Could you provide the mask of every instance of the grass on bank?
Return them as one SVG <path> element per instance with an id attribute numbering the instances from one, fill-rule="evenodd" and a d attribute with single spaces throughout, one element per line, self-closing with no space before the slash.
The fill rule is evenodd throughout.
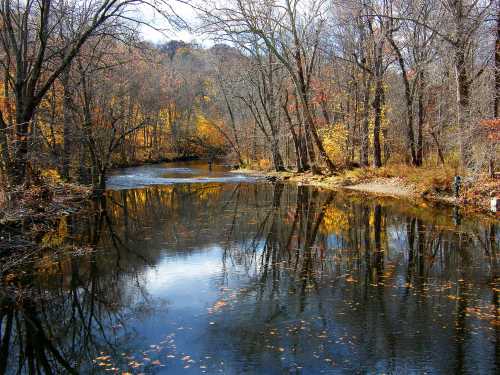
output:
<path id="1" fill-rule="evenodd" d="M 500 197 L 500 179 L 491 177 L 485 173 L 473 176 L 469 175 L 462 175 L 462 185 L 458 199 L 454 198 L 453 184 L 455 175 L 459 174 L 455 166 L 429 165 L 417 167 L 401 163 L 389 164 L 379 168 L 367 167 L 341 170 L 336 176 L 314 176 L 308 173 L 301 174 L 291 171 L 280 173 L 272 172 L 269 163 L 260 162 L 251 165 L 248 168 L 295 181 L 305 181 L 323 186 L 353 186 L 361 184 L 382 184 L 395 186 L 411 192 L 411 196 L 450 203 L 477 207 L 487 211 L 491 197 Z"/>

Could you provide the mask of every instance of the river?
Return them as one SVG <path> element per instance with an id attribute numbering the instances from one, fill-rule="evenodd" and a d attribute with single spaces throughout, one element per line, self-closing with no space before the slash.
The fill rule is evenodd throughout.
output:
<path id="1" fill-rule="evenodd" d="M 232 173 L 222 166 L 192 162 L 138 167 L 116 171 L 109 177 L 107 196 L 84 214 L 61 218 L 56 232 L 43 238 L 47 246 L 61 251 L 43 252 L 25 271 L 22 281 L 7 286 L 0 300 L 2 345 L 0 367 L 5 373 L 104 374 L 237 374 L 450 373 L 493 374 L 500 368 L 499 275 L 499 225 L 473 217 L 458 218 L 452 209 L 417 206 L 397 200 L 374 198 L 357 193 L 335 192 L 291 184 L 273 184 L 261 179 Z"/>

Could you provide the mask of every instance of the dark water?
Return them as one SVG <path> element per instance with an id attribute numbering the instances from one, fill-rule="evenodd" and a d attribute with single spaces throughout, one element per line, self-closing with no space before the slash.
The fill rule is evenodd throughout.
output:
<path id="1" fill-rule="evenodd" d="M 110 191 L 105 201 L 94 203 L 94 209 L 83 215 L 61 219 L 57 230 L 44 236 L 45 250 L 4 288 L 0 302 L 1 334 L 0 373 L 157 374 L 199 374 L 440 373 L 498 374 L 500 347 L 498 264 L 500 230 L 494 222 L 464 217 L 457 223 L 452 212 L 336 192 L 323 191 L 303 186 L 275 184 L 227 173 L 224 169 L 194 163 L 143 167 L 120 171 L 109 179 Z"/>

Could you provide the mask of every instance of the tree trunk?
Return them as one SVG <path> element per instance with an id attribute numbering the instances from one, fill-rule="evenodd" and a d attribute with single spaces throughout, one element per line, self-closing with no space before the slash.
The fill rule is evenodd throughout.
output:
<path id="1" fill-rule="evenodd" d="M 419 165 L 418 157 L 415 145 L 414 126 L 414 119 L 413 106 L 414 96 L 411 89 L 410 80 L 409 80 L 403 56 L 398 46 L 392 36 L 392 33 L 389 33 L 388 39 L 394 50 L 396 54 L 401 72 L 404 85 L 405 96 L 406 112 L 406 121 L 407 143 L 408 145 L 412 163 L 414 165 Z"/>
<path id="2" fill-rule="evenodd" d="M 316 156 L 314 150 L 314 148 L 310 142 L 310 138 L 307 133 L 307 128 L 301 115 L 297 96 L 295 96 L 295 111 L 299 128 L 298 136 L 299 144 L 301 152 L 300 152 L 302 168 L 303 172 L 311 170 L 312 165 L 316 163 Z"/>
<path id="3" fill-rule="evenodd" d="M 417 166 L 422 166 L 423 162 L 423 128 L 425 120 L 424 95 L 425 79 L 424 73 L 422 70 L 419 75 L 418 90 L 418 113 L 417 136 L 416 163 L 414 164 Z"/>
<path id="4" fill-rule="evenodd" d="M 301 145 L 301 141 L 297 133 L 293 124 L 291 116 L 288 109 L 288 93 L 286 93 L 286 97 L 285 101 L 282 106 L 283 110 L 285 114 L 290 132 L 291 132 L 295 150 L 296 162 L 297 172 L 304 172 L 304 167 L 302 159 L 303 158 Z"/>
<path id="5" fill-rule="evenodd" d="M 328 169 L 331 173 L 334 173 L 336 169 L 335 166 L 328 156 L 323 146 L 323 144 L 317 132 L 312 115 L 310 111 L 308 100 L 304 91 L 301 94 L 301 99 L 304 109 L 306 128 L 307 132 L 311 135 L 314 141 L 323 160 L 326 164 Z M 319 168 L 315 164 L 311 164 L 312 172 L 319 174 L 320 172 Z"/>
<path id="6" fill-rule="evenodd" d="M 442 165 L 446 164 L 445 163 L 444 157 L 441 146 L 436 135 L 434 131 L 431 131 L 430 134 L 432 137 L 435 143 L 437 148 L 438 156 Z"/>
<path id="7" fill-rule="evenodd" d="M 273 157 L 273 161 L 274 167 L 277 172 L 284 171 L 285 171 L 284 163 L 281 154 L 279 150 L 279 145 L 277 137 L 273 136 L 271 148 L 272 155 Z"/>
<path id="8" fill-rule="evenodd" d="M 326 164 L 330 172 L 334 173 L 336 169 L 334 164 L 328 156 L 323 146 L 323 144 L 318 134 L 310 109 L 310 105 L 308 95 L 308 87 L 302 64 L 302 59 L 300 50 L 298 47 L 295 57 L 297 68 L 297 73 L 296 82 L 302 106 L 305 119 L 306 129 L 306 134 L 311 135 L 317 147 L 321 157 Z M 321 172 L 315 163 L 311 163 L 311 168 L 313 173 L 320 174 Z M 296 46 L 300 45 L 296 40 Z"/>
<path id="9" fill-rule="evenodd" d="M 72 145 L 72 127 L 70 111 L 71 101 L 71 91 L 69 87 L 69 69 L 68 67 L 62 75 L 61 80 L 63 87 L 63 138 L 62 173 L 62 178 L 66 180 L 70 180 L 70 169 Z"/>
<path id="10" fill-rule="evenodd" d="M 500 115 L 500 5 L 498 5 L 497 12 L 497 31 L 495 49 L 495 82 L 494 103 L 494 118 L 498 118 Z"/>
<path id="11" fill-rule="evenodd" d="M 16 116 L 16 124 L 15 128 L 16 132 L 16 143 L 15 152 L 14 169 L 12 172 L 13 181 L 17 186 L 23 183 L 26 176 L 28 162 L 29 140 L 29 136 L 30 124 L 32 116 L 32 113 L 27 113 L 20 109 L 19 112 Z"/>
<path id="12" fill-rule="evenodd" d="M 460 133 L 460 149 L 461 163 L 463 168 L 467 168 L 468 164 L 471 160 L 470 137 L 470 110 L 469 106 L 470 84 L 468 77 L 464 47 L 460 46 L 456 46 L 455 63 L 457 86 L 457 100 L 458 108 L 457 117 Z"/>
<path id="13" fill-rule="evenodd" d="M 375 95 L 373 103 L 374 113 L 375 113 L 373 133 L 374 160 L 374 167 L 382 167 L 381 147 L 380 134 L 381 129 L 382 113 L 383 89 L 381 77 L 377 77 L 376 82 Z"/>
<path id="14" fill-rule="evenodd" d="M 364 93 L 363 98 L 363 115 L 361 137 L 361 157 L 360 164 L 365 167 L 369 166 L 369 111 L 370 89 L 370 85 L 366 76 L 366 73 L 363 73 L 364 77 L 363 82 Z"/>
<path id="15" fill-rule="evenodd" d="M 10 172 L 10 164 L 11 164 L 8 146 L 7 131 L 7 125 L 5 121 L 4 122 L 4 117 L 2 112 L 0 109 L 0 148 L 2 160 L 1 164 L 3 167 L 2 169 L 6 172 Z"/>

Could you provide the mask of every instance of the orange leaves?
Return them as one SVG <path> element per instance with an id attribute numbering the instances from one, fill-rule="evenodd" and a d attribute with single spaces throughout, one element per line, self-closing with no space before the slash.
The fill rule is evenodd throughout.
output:
<path id="1" fill-rule="evenodd" d="M 12 95 L 10 93 L 10 97 L 7 97 L 3 95 L 7 92 L 5 92 L 5 83 L 2 81 L 0 81 L 0 111 L 2 112 L 5 121 L 7 120 L 9 115 L 13 116 L 15 112 L 16 104 L 15 106 L 15 101 Z"/>
<path id="2" fill-rule="evenodd" d="M 485 119 L 480 122 L 480 125 L 483 131 L 485 131 L 489 140 L 496 141 L 500 141 L 500 118 L 496 118 L 492 119 Z"/>
<path id="3" fill-rule="evenodd" d="M 215 302 L 213 306 L 212 307 L 208 309 L 209 314 L 215 313 L 216 312 L 223 308 L 223 307 L 227 305 L 227 302 L 224 300 L 220 300 L 216 302 Z"/>

